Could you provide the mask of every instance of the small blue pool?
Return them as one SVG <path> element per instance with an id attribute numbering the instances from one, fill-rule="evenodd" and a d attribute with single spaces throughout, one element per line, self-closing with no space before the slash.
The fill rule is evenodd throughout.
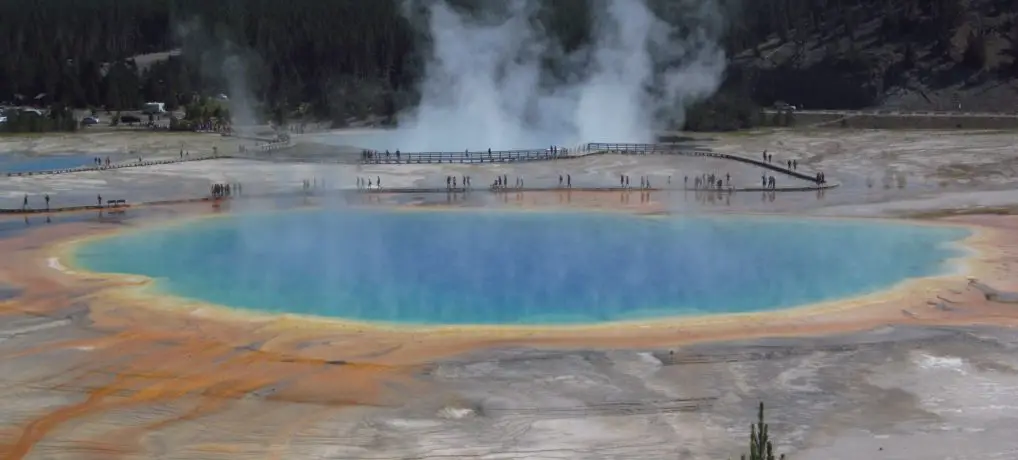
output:
<path id="1" fill-rule="evenodd" d="M 885 289 L 905 279 L 943 273 L 947 260 L 960 254 L 953 242 L 969 234 L 963 229 L 884 223 L 732 217 L 642 217 L 604 213 L 461 211 L 408 212 L 407 211 L 317 210 L 229 216 L 116 236 L 79 247 L 76 263 L 95 271 L 146 275 L 157 280 L 157 289 L 167 293 L 238 308 L 395 323 L 438 324 L 577 324 L 663 317 L 772 310 L 859 295 Z"/>
<path id="2" fill-rule="evenodd" d="M 95 156 L 91 155 L 63 155 L 29 156 L 18 155 L 12 156 L 0 156 L 0 173 L 4 174 L 11 173 L 21 173 L 71 169 L 83 166 L 92 166 Z"/>

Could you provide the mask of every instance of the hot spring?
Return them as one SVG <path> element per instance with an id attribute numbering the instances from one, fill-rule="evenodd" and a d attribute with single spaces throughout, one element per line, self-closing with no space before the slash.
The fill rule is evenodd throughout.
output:
<path id="1" fill-rule="evenodd" d="M 880 291 L 906 279 L 946 273 L 948 260 L 960 255 L 954 242 L 968 235 L 965 229 L 878 222 L 732 217 L 645 217 L 611 213 L 563 212 L 342 210 L 317 209 L 298 211 L 236 215 L 120 234 L 83 245 L 75 253 L 75 263 L 87 270 L 149 276 L 160 293 L 261 312 L 291 313 L 376 322 L 420 324 L 580 324 L 679 316 L 763 311 L 804 305 Z"/>

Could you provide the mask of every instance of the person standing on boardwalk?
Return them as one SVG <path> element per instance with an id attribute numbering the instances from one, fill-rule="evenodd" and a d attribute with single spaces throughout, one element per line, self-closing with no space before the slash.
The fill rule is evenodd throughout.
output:
<path id="1" fill-rule="evenodd" d="M 46 205 L 46 210 L 48 211 L 50 207 L 50 197 L 47 193 L 44 197 L 44 198 Z"/>
<path id="2" fill-rule="evenodd" d="M 567 174 L 567 188 L 571 188 L 571 175 L 569 174 Z"/>
<path id="3" fill-rule="evenodd" d="M 24 197 L 23 202 L 23 210 L 26 210 L 28 205 L 28 196 L 27 193 Z"/>
<path id="4" fill-rule="evenodd" d="M 100 208 L 102 208 L 102 198 L 100 193 L 98 196 L 97 194 L 97 206 Z"/>
<path id="5" fill-rule="evenodd" d="M 562 188 L 563 184 L 563 176 L 560 174 L 558 177 L 558 184 L 559 188 Z"/>

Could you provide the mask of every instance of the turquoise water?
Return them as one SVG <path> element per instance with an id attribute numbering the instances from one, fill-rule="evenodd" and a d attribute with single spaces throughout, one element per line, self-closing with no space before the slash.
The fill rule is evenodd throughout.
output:
<path id="1" fill-rule="evenodd" d="M 572 213 L 457 211 L 418 212 L 319 210 L 233 216 L 121 235 L 82 246 L 76 261 L 88 270 L 145 275 L 157 279 L 160 291 L 234 307 L 371 321 L 435 324 L 550 324 L 590 323 L 682 315 L 759 311 L 807 304 L 881 290 L 907 278 L 934 275 L 946 271 L 945 260 L 960 255 L 948 242 L 966 237 L 966 230 L 883 223 L 707 217 L 650 218 L 602 213 Z"/>
<path id="2" fill-rule="evenodd" d="M 54 170 L 71 169 L 83 166 L 89 166 L 93 164 L 94 155 L 54 155 L 50 156 L 24 157 L 22 156 L 6 157 L 0 156 L 0 173 L 18 173 L 48 171 Z"/>

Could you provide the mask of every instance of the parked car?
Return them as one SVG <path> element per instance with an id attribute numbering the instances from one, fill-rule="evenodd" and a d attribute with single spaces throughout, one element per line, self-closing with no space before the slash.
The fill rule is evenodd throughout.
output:
<path id="1" fill-rule="evenodd" d="M 128 124 L 140 123 L 143 120 L 139 117 L 134 115 L 124 115 L 120 117 L 120 122 Z"/>
<path id="2" fill-rule="evenodd" d="M 82 119 L 82 125 L 87 126 L 99 124 L 100 122 L 99 118 L 95 116 L 86 116 L 86 117 Z"/>
<path id="3" fill-rule="evenodd" d="M 793 111 L 797 110 L 797 106 L 793 105 L 780 101 L 775 103 L 774 107 L 776 110 L 787 111 Z"/>

